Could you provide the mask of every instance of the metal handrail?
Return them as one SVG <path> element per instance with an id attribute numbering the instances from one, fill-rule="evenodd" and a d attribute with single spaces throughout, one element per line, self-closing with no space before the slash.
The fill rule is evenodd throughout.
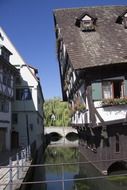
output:
<path id="1" fill-rule="evenodd" d="M 88 164 L 92 162 L 96 163 L 101 162 L 99 161 L 93 161 L 77 162 L 73 162 L 57 163 L 58 164 L 52 163 L 54 164 L 49 163 L 45 164 L 41 164 L 25 165 L 19 162 L 19 159 L 17 163 L 13 165 L 11 162 L 10 165 L 6 166 L 1 166 L 1 170 L 3 168 L 9 168 L 9 169 L 0 179 L 0 180 L 4 178 L 6 176 L 4 175 L 10 174 L 8 175 L 13 176 L 8 179 L 9 182 L 7 183 L 0 183 L 0 186 L 5 186 L 9 185 L 9 190 L 12 190 L 12 185 L 18 185 L 16 184 L 24 185 L 31 184 L 48 183 L 62 182 L 64 187 L 64 182 L 75 180 L 76 181 L 82 180 L 86 180 L 90 179 L 92 180 L 97 179 L 101 179 L 109 177 L 109 176 L 100 175 L 102 176 L 100 176 L 86 177 L 74 179 L 68 178 L 69 179 L 64 178 L 64 171 L 63 173 L 64 168 L 62 168 L 66 165 L 70 165 L 83 164 Z M 51 180 L 38 181 L 28 182 L 19 182 L 13 181 L 14 176 L 16 176 L 16 175 L 20 168 L 24 168 L 39 167 L 45 167 L 48 166 L 61 166 L 62 171 L 62 175 L 61 179 Z M 126 172 L 125 174 L 121 174 L 111 175 L 110 176 L 110 177 L 119 176 L 127 176 Z M 112 161 L 116 161 L 119 159 L 110 159 L 108 160 L 101 160 L 102 163 L 103 162 Z M 22 161 L 24 161 L 24 163 L 28 163 L 26 161 L 26 156 L 24 153 L 24 157 L 21 156 Z M 12 175 L 13 171 L 13 168 L 17 168 L 17 169 L 14 174 L 14 175 Z M 124 158 L 124 160 L 127 160 L 127 158 Z"/>
<path id="2" fill-rule="evenodd" d="M 76 179 L 72 178 L 67 178 L 69 179 L 64 178 L 64 180 L 62 179 L 48 180 L 35 181 L 23 182 L 19 183 L 21 182 L 16 182 L 16 181 L 10 184 L 16 185 L 20 184 L 25 185 L 36 184 L 51 183 L 61 182 L 65 181 L 63 182 L 76 181 L 89 180 L 104 179 L 111 177 L 120 177 L 127 176 L 127 172 L 126 174 L 116 174 L 108 176 L 102 175 L 100 176 L 86 177 L 74 178 Z M 6 183 L 2 183 L 4 184 L 0 184 L 0 186 L 6 185 Z"/>
<path id="3" fill-rule="evenodd" d="M 26 149 L 24 149 L 19 152 L 15 155 L 13 155 L 13 160 L 15 156 L 16 159 L 13 161 L 12 162 L 12 157 L 9 158 L 9 165 L 5 166 L 0 166 L 0 169 L 10 168 L 0 177 L 0 181 L 1 180 L 5 178 L 7 179 L 7 182 L 5 183 L 0 183 L 0 186 L 5 186 L 6 188 L 9 184 L 9 190 L 12 190 L 12 186 L 14 177 L 17 175 L 17 179 L 19 179 L 19 169 L 24 167 L 25 166 L 26 168 L 26 165 L 23 164 L 26 163 L 30 157 L 30 147 L 26 147 Z M 19 160 L 19 153 L 21 157 L 20 158 Z M 14 170 L 12 169 L 17 168 L 17 170 Z M 12 163 L 14 162 L 16 161 L 16 163 Z M 21 164 L 20 162 L 21 160 Z"/>

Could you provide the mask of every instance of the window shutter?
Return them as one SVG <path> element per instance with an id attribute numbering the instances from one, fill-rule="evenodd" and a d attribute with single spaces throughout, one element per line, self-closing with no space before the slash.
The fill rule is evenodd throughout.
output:
<path id="1" fill-rule="evenodd" d="M 124 81 L 125 89 L 125 96 L 127 96 L 127 80 Z"/>
<path id="2" fill-rule="evenodd" d="M 92 83 L 92 99 L 94 100 L 98 100 L 102 99 L 102 87 L 101 82 L 96 82 L 98 83 Z"/>

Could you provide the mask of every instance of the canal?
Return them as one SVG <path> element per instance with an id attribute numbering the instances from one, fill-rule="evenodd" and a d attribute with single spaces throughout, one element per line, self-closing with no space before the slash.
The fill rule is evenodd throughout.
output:
<path id="1" fill-rule="evenodd" d="M 40 160 L 40 164 L 44 164 L 44 166 L 36 168 L 34 172 L 33 181 L 43 181 L 43 183 L 39 183 L 31 186 L 31 189 L 29 186 L 29 189 L 33 190 L 37 189 L 42 190 L 103 190 L 126 190 L 127 188 L 127 177 L 125 176 L 106 176 L 106 177 L 101 175 L 94 167 L 94 166 L 88 163 L 79 151 L 78 146 L 78 144 L 74 146 L 72 146 L 72 142 L 71 141 L 71 146 L 63 144 L 56 144 L 54 143 L 49 145 L 45 152 L 45 153 L 44 157 Z"/>

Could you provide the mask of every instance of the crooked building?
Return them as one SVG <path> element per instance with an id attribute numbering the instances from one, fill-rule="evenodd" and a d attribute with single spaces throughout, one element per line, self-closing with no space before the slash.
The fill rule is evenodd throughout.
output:
<path id="1" fill-rule="evenodd" d="M 63 98 L 64 100 L 68 101 L 72 112 L 72 126 L 76 128 L 80 136 L 80 147 L 81 151 L 98 169 L 104 173 L 110 172 L 114 166 L 114 164 L 119 165 L 121 160 L 126 164 L 127 154 L 127 50 L 127 6 L 102 6 L 100 7 L 86 7 L 67 9 L 62 9 L 54 10 L 54 19 L 56 32 L 57 54 L 59 65 Z M 105 160 L 105 162 L 100 162 Z"/>

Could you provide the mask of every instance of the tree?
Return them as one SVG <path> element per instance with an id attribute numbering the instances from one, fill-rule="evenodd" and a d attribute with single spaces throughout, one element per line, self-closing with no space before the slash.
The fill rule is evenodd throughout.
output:
<path id="1" fill-rule="evenodd" d="M 45 101 L 44 106 L 45 122 L 44 121 L 46 127 L 47 126 L 53 126 L 51 125 L 58 126 L 68 126 L 70 122 L 70 111 L 68 107 L 68 103 L 66 102 L 60 101 L 62 100 L 58 97 L 53 97 L 55 98 Z"/>

